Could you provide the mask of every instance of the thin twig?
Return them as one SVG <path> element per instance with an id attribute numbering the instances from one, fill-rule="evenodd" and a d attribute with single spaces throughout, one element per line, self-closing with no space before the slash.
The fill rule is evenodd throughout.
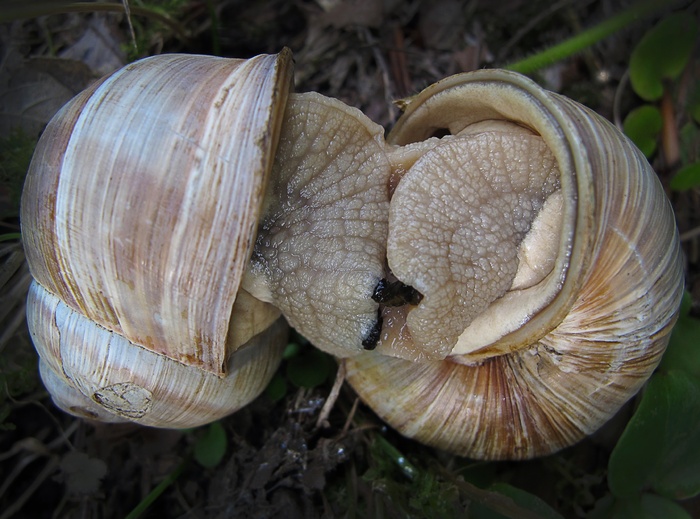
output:
<path id="1" fill-rule="evenodd" d="M 389 115 L 390 122 L 393 124 L 397 118 L 397 110 L 394 101 L 396 98 L 392 84 L 390 70 L 382 54 L 379 49 L 378 43 L 367 27 L 362 27 L 360 30 L 361 37 L 367 42 L 371 49 L 378 68 L 381 74 L 382 81 L 384 88 L 384 95 Z"/>
<path id="2" fill-rule="evenodd" d="M 138 47 L 135 33 L 131 18 L 131 14 L 129 2 L 128 0 L 122 0 L 127 21 L 133 45 L 135 51 L 138 52 Z"/>
<path id="3" fill-rule="evenodd" d="M 613 120 L 616 127 L 622 132 L 623 130 L 623 120 L 620 112 L 622 100 L 629 81 L 629 68 L 627 68 L 621 78 L 614 94 L 613 107 Z"/>
<path id="4" fill-rule="evenodd" d="M 329 427 L 328 418 L 332 409 L 336 402 L 341 388 L 345 380 L 346 369 L 345 367 L 345 363 L 342 359 L 340 360 L 334 383 L 328 396 L 321 410 L 316 423 L 316 428 Z"/>
<path id="5" fill-rule="evenodd" d="M 502 61 L 509 53 L 512 47 L 513 47 L 527 34 L 537 26 L 541 22 L 554 14 L 559 10 L 571 3 L 572 3 L 572 0 L 560 0 L 560 1 L 551 5 L 547 8 L 543 10 L 537 15 L 533 17 L 514 34 L 499 51 L 499 61 Z M 581 7 L 585 7 L 590 1 L 579 5 Z"/>
<path id="6" fill-rule="evenodd" d="M 346 419 L 346 421 L 341 432 L 341 437 L 345 436 L 348 432 L 349 429 L 357 410 L 359 403 L 359 397 L 356 397 Z"/>
<path id="7" fill-rule="evenodd" d="M 28 466 L 39 457 L 43 455 L 47 455 L 52 459 L 56 457 L 48 454 L 62 442 L 66 441 L 71 449 L 72 445 L 68 441 L 68 437 L 74 433 L 78 426 L 78 420 L 75 420 L 71 426 L 64 432 L 62 431 L 60 435 L 50 443 L 46 445 L 35 439 L 35 443 L 40 449 L 35 447 L 30 454 L 18 461 L 11 472 L 7 475 L 4 481 L 0 487 L 0 495 L 1 497 L 24 470 Z M 28 438 L 24 444 L 15 444 L 10 452 L 13 455 L 22 450 L 26 450 L 28 446 L 26 442 Z"/>
<path id="8" fill-rule="evenodd" d="M 0 13 L 0 23 L 7 23 L 18 19 L 33 18 L 41 16 L 61 14 L 72 12 L 110 12 L 125 13 L 125 6 L 120 3 L 65 2 L 53 0 L 35 3 L 28 3 L 24 1 L 7 2 L 3 5 L 3 9 Z M 149 8 L 140 6 L 130 6 L 130 12 L 134 15 L 146 17 L 160 22 L 167 26 L 181 39 L 185 42 L 189 39 L 183 28 L 174 20 L 167 16 Z"/>

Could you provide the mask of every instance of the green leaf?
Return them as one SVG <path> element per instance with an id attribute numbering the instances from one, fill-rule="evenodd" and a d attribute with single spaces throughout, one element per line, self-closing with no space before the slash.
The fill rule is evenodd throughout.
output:
<path id="1" fill-rule="evenodd" d="M 219 464 L 225 455 L 227 447 L 227 440 L 224 428 L 220 422 L 213 422 L 207 428 L 205 434 L 199 437 L 194 448 L 194 456 L 197 462 L 204 467 L 211 468 Z"/>
<path id="2" fill-rule="evenodd" d="M 682 371 L 658 372 L 651 379 L 635 414 L 631 419 L 611 455 L 608 467 L 608 481 L 611 492 L 618 498 L 630 498 L 641 493 L 646 488 L 651 488 L 660 494 L 673 499 L 683 499 L 700 493 L 700 404 L 700 380 Z"/>
<path id="3" fill-rule="evenodd" d="M 630 60 L 630 78 L 633 89 L 639 96 L 648 101 L 658 100 L 663 95 L 663 81 L 676 79 L 684 69 L 691 55 L 698 31 L 698 24 L 690 13 L 680 12 L 664 18 L 653 28 L 645 34 L 633 51 Z"/>
<path id="4" fill-rule="evenodd" d="M 606 496 L 597 503 L 595 509 L 586 517 L 589 519 L 691 519 L 690 515 L 681 507 L 673 501 L 667 499 L 663 497 L 650 494 L 644 494 L 630 498 L 622 499 L 617 499 L 610 495 Z"/>
<path id="5" fill-rule="evenodd" d="M 635 516 L 651 519 L 663 518 L 666 519 L 692 519 L 690 515 L 678 504 L 661 496 L 650 494 L 644 494 L 641 498 L 641 510 L 643 515 L 639 515 Z"/>
<path id="6" fill-rule="evenodd" d="M 301 350 L 299 354 L 291 358 L 287 361 L 286 374 L 289 380 L 298 387 L 311 388 L 321 385 L 331 374 L 335 366 L 330 356 L 314 348 L 306 347 Z"/>
<path id="7" fill-rule="evenodd" d="M 523 490 L 504 483 L 496 483 L 490 489 L 512 499 L 514 503 L 527 510 L 534 512 L 542 519 L 563 519 L 561 515 L 553 509 L 544 501 L 538 497 Z M 497 514 L 492 517 L 503 517 L 501 514 Z"/>
<path id="8" fill-rule="evenodd" d="M 694 163 L 682 167 L 670 181 L 670 188 L 677 191 L 685 191 L 695 187 L 700 186 L 700 163 Z"/>
<path id="9" fill-rule="evenodd" d="M 623 131 L 648 158 L 655 152 L 659 136 L 663 123 L 660 111 L 657 107 L 650 105 L 643 105 L 633 110 L 628 114 L 623 123 Z"/>
<path id="10" fill-rule="evenodd" d="M 283 359 L 287 360 L 299 354 L 301 348 L 300 344 L 295 342 L 291 342 L 287 344 L 283 353 Z"/>
<path id="11" fill-rule="evenodd" d="M 660 368 L 666 371 L 680 370 L 685 372 L 690 375 L 700 379 L 700 320 L 691 317 L 684 313 L 682 307 L 680 316 L 672 332 L 668 347 L 661 362 Z"/>
<path id="12" fill-rule="evenodd" d="M 691 116 L 695 121 L 695 122 L 700 123 L 700 82 L 698 82 L 696 77 L 696 79 L 690 86 L 690 91 L 688 95 L 687 109 Z"/>
<path id="13" fill-rule="evenodd" d="M 276 373 L 270 382 L 265 390 L 265 394 L 268 398 L 274 402 L 276 402 L 280 400 L 286 395 L 287 389 L 286 379 L 278 373 Z"/>

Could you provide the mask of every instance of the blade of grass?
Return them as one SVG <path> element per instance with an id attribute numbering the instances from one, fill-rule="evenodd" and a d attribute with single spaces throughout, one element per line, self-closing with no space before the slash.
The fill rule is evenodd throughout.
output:
<path id="1" fill-rule="evenodd" d="M 687 0 L 645 0 L 587 30 L 561 43 L 528 57 L 505 66 L 504 68 L 524 74 L 529 74 L 573 55 L 613 34 L 625 27 L 648 17 L 665 11 L 676 5 L 687 2 Z"/>
<path id="2" fill-rule="evenodd" d="M 220 33 L 219 26 L 219 18 L 216 10 L 216 6 L 214 0 L 207 0 L 207 7 L 209 14 L 211 22 L 211 30 L 212 50 L 213 54 L 218 56 L 221 55 Z"/>
<path id="3" fill-rule="evenodd" d="M 183 471 L 187 463 L 187 460 L 183 460 L 173 472 L 172 472 L 146 496 L 126 517 L 126 519 L 136 519 L 141 516 L 166 489 L 176 481 Z"/>

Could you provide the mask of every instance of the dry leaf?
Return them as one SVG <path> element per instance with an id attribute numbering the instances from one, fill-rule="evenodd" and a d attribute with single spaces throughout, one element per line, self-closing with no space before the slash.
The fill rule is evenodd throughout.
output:
<path id="1" fill-rule="evenodd" d="M 83 62 L 99 76 L 111 73 L 126 64 L 126 55 L 121 46 L 125 41 L 124 35 L 115 20 L 121 17 L 109 16 L 94 16 L 90 18 L 81 37 L 71 45 L 59 53 L 60 57 Z"/>
<path id="2" fill-rule="evenodd" d="M 0 135 L 9 135 L 12 130 L 22 129 L 27 135 L 34 136 L 39 134 L 54 114 L 70 99 L 89 84 L 96 77 L 84 63 L 56 58 L 39 58 L 24 60 L 10 51 L 11 55 L 4 60 L 0 77 Z"/>

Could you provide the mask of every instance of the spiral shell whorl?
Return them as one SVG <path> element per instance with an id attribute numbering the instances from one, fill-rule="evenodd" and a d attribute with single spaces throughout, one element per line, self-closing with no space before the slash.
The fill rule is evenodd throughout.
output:
<path id="1" fill-rule="evenodd" d="M 179 54 L 155 56 L 133 63 L 92 85 L 57 113 L 41 137 L 29 171 L 22 198 L 22 233 L 30 270 L 35 280 L 28 298 L 28 323 L 40 358 L 42 376 L 56 403 L 70 413 L 110 421 L 131 420 L 147 426 L 191 427 L 217 420 L 250 402 L 264 389 L 280 362 L 287 328 L 276 309 L 238 290 L 251 253 L 292 76 L 291 54 L 287 49 L 278 55 L 242 60 Z"/>

